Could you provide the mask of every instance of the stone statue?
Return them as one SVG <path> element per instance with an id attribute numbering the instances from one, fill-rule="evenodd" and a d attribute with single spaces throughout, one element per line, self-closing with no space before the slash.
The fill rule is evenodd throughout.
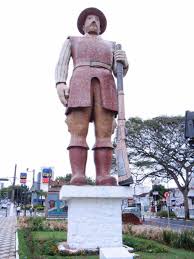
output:
<path id="1" fill-rule="evenodd" d="M 86 184 L 85 170 L 87 158 L 88 144 L 87 146 L 86 139 L 90 122 L 94 122 L 96 142 L 93 148 L 94 152 L 94 159 L 96 170 L 96 185 L 117 185 L 117 181 L 114 177 L 109 175 L 111 168 L 113 147 L 111 141 L 111 136 L 114 131 L 115 125 L 115 118 L 118 110 L 117 103 L 117 93 L 113 73 L 116 77 L 116 62 L 118 61 L 122 63 L 124 67 L 124 76 L 127 72 L 128 68 L 128 63 L 126 55 L 123 50 L 116 50 L 116 46 L 115 42 L 103 40 L 100 36 L 105 30 L 107 23 L 105 15 L 99 9 L 91 7 L 82 11 L 78 18 L 77 25 L 79 32 L 84 35 L 80 37 L 68 37 L 63 46 L 56 68 L 56 87 L 59 98 L 63 105 L 67 107 L 66 112 L 67 117 L 66 121 L 71 137 L 70 143 L 68 147 L 70 162 L 72 170 L 72 178 L 70 183 L 73 185 L 82 185 Z M 74 66 L 72 75 L 70 80 L 69 87 L 66 84 L 69 62 L 72 56 Z"/>

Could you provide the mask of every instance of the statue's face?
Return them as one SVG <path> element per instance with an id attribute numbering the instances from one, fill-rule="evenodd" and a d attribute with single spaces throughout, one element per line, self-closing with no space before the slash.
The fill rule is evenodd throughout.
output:
<path id="1" fill-rule="evenodd" d="M 83 29 L 85 33 L 99 35 L 100 33 L 100 21 L 98 16 L 94 15 L 88 15 L 86 18 L 83 28 Z"/>

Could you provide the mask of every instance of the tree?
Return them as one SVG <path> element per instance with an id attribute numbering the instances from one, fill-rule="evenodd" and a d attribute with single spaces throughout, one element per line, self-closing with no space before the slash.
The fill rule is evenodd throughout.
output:
<path id="1" fill-rule="evenodd" d="M 150 196 L 152 196 L 154 201 L 158 202 L 157 203 L 157 211 L 160 211 L 162 206 L 164 205 L 164 200 L 163 202 L 164 194 L 167 191 L 163 185 L 159 184 L 155 184 L 152 186 L 152 190 L 150 192 Z M 154 194 L 157 193 L 156 195 Z"/>
<path id="2" fill-rule="evenodd" d="M 60 176 L 56 177 L 56 180 L 62 180 L 66 182 L 68 185 L 71 179 L 72 175 L 73 174 L 67 174 L 63 177 L 64 176 Z M 91 178 L 86 176 L 86 180 L 88 185 L 95 185 L 95 180 L 91 179 Z"/>
<path id="3" fill-rule="evenodd" d="M 184 137 L 184 117 L 166 117 L 162 116 L 147 120 L 143 120 L 139 118 L 130 118 L 126 123 L 126 142 L 128 149 L 128 153 L 129 161 L 133 168 L 133 172 L 136 176 L 139 182 L 143 181 L 147 178 L 157 177 L 161 179 L 174 180 L 178 188 L 182 193 L 184 198 L 185 218 L 189 218 L 188 196 L 189 186 L 194 168 L 194 150 L 190 149 L 187 144 Z"/>
<path id="4" fill-rule="evenodd" d="M 55 179 L 60 181 L 61 180 L 66 182 L 69 183 L 71 179 L 72 175 L 73 174 L 68 173 L 70 174 L 66 174 L 65 176 L 61 176 L 55 177 L 57 178 Z"/>
<path id="5" fill-rule="evenodd" d="M 13 188 L 15 189 L 14 196 L 14 202 L 19 203 L 17 204 L 21 203 L 24 203 L 25 195 L 29 190 L 29 188 L 25 185 L 17 185 Z M 5 188 L 2 188 L 0 191 L 0 199 L 8 198 L 11 199 L 12 191 L 13 186 L 11 185 Z M 27 200 L 29 200 L 28 198 Z"/>
<path id="6" fill-rule="evenodd" d="M 8 186 L 10 187 L 5 187 L 1 189 L 0 190 L 0 199 L 5 199 L 6 198 L 11 199 L 12 187 L 13 186 Z"/>
<path id="7" fill-rule="evenodd" d="M 44 203 L 43 198 L 44 196 L 46 199 L 47 194 L 48 193 L 42 190 L 37 190 L 36 193 L 38 197 L 38 201 L 40 196 L 41 203 L 42 207 Z"/>

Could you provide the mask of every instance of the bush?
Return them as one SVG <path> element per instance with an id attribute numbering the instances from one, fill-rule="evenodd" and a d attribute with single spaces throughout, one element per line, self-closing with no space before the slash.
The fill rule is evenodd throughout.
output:
<path id="1" fill-rule="evenodd" d="M 21 217 L 17 218 L 17 224 L 19 229 L 23 229 L 28 228 L 28 218 L 26 217 Z"/>
<path id="2" fill-rule="evenodd" d="M 163 230 L 160 228 L 155 226 L 141 225 L 123 225 L 123 233 L 127 234 L 128 233 L 134 236 L 149 239 L 160 241 L 164 240 L 163 239 Z"/>
<path id="3" fill-rule="evenodd" d="M 25 210 L 29 210 L 31 206 L 32 205 L 28 204 L 26 205 L 22 205 L 21 208 L 22 210 L 27 209 Z"/>
<path id="4" fill-rule="evenodd" d="M 29 227 L 31 230 L 32 231 L 36 231 L 45 229 L 44 228 L 44 223 L 43 219 L 45 218 L 39 217 L 32 217 L 28 219 L 28 223 Z"/>
<path id="5" fill-rule="evenodd" d="M 127 234 L 130 236 L 138 237 L 147 239 L 156 240 L 171 247 L 178 248 L 183 248 L 185 249 L 194 251 L 194 231 L 189 231 L 187 230 L 180 232 L 173 231 L 169 229 L 163 229 L 158 227 L 152 226 L 140 225 L 142 226 L 124 225 L 123 228 L 123 233 Z"/>
<path id="6" fill-rule="evenodd" d="M 157 215 L 157 216 L 162 217 L 168 218 L 168 211 L 162 210 L 158 212 Z M 173 211 L 169 211 L 169 217 L 172 218 L 176 218 L 176 215 Z"/>
<path id="7" fill-rule="evenodd" d="M 150 240 L 143 239 L 135 237 L 129 235 L 125 235 L 123 239 L 124 244 L 128 246 L 133 247 L 135 252 L 142 251 L 140 252 L 157 253 L 166 253 L 170 250 L 167 247 L 154 241 Z"/>
<path id="8" fill-rule="evenodd" d="M 171 246 L 173 241 L 178 240 L 178 236 L 179 236 L 178 232 L 173 231 L 169 229 L 165 229 L 164 231 L 163 229 L 163 242 L 168 245 Z"/>
<path id="9" fill-rule="evenodd" d="M 45 229 L 59 231 L 67 231 L 67 221 L 63 220 L 46 220 L 44 223 Z"/>
<path id="10" fill-rule="evenodd" d="M 186 249 L 194 251 L 194 238 L 193 231 L 190 231 L 186 230 L 180 233 L 179 241 L 179 245 L 180 249 L 182 247 Z"/>
<path id="11" fill-rule="evenodd" d="M 34 209 L 36 209 L 38 211 L 42 211 L 46 208 L 42 205 L 34 205 Z"/>
<path id="12" fill-rule="evenodd" d="M 165 243 L 170 246 L 177 248 L 183 248 L 185 249 L 194 251 L 194 235 L 193 231 L 189 231 L 187 230 L 180 232 L 180 233 L 169 230 L 164 230 L 163 233 L 163 239 L 164 243 Z"/>
<path id="13" fill-rule="evenodd" d="M 58 249 L 57 244 L 58 242 L 54 240 L 50 240 L 43 242 L 43 244 L 41 246 L 41 254 L 44 255 L 56 255 L 58 253 Z"/>

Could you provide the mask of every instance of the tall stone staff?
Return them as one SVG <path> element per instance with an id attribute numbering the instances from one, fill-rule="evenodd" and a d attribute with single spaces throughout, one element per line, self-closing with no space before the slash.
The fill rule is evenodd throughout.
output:
<path id="1" fill-rule="evenodd" d="M 105 30 L 107 23 L 105 15 L 101 11 L 96 8 L 91 7 L 82 11 L 78 18 L 77 25 L 79 32 L 84 35 L 81 37 L 68 37 L 65 42 L 60 55 L 56 70 L 56 87 L 59 98 L 63 105 L 67 107 L 66 112 L 68 129 L 71 135 L 70 143 L 68 147 L 70 162 L 72 170 L 72 178 L 70 183 L 74 185 L 82 185 L 86 184 L 85 170 L 87 158 L 88 147 L 86 140 L 88 130 L 89 122 L 94 122 L 96 142 L 93 148 L 94 152 L 94 159 L 96 170 L 96 185 L 117 185 L 116 179 L 109 175 L 111 168 L 113 147 L 111 141 L 111 136 L 114 130 L 114 119 L 117 114 L 118 109 L 116 88 L 113 76 L 113 73 L 116 77 L 116 61 L 122 62 L 124 69 L 124 76 L 127 72 L 128 68 L 128 63 L 126 55 L 124 51 L 115 49 L 115 42 L 103 40 L 100 36 Z M 72 58 L 74 67 L 68 88 L 66 83 L 70 58 Z"/>

